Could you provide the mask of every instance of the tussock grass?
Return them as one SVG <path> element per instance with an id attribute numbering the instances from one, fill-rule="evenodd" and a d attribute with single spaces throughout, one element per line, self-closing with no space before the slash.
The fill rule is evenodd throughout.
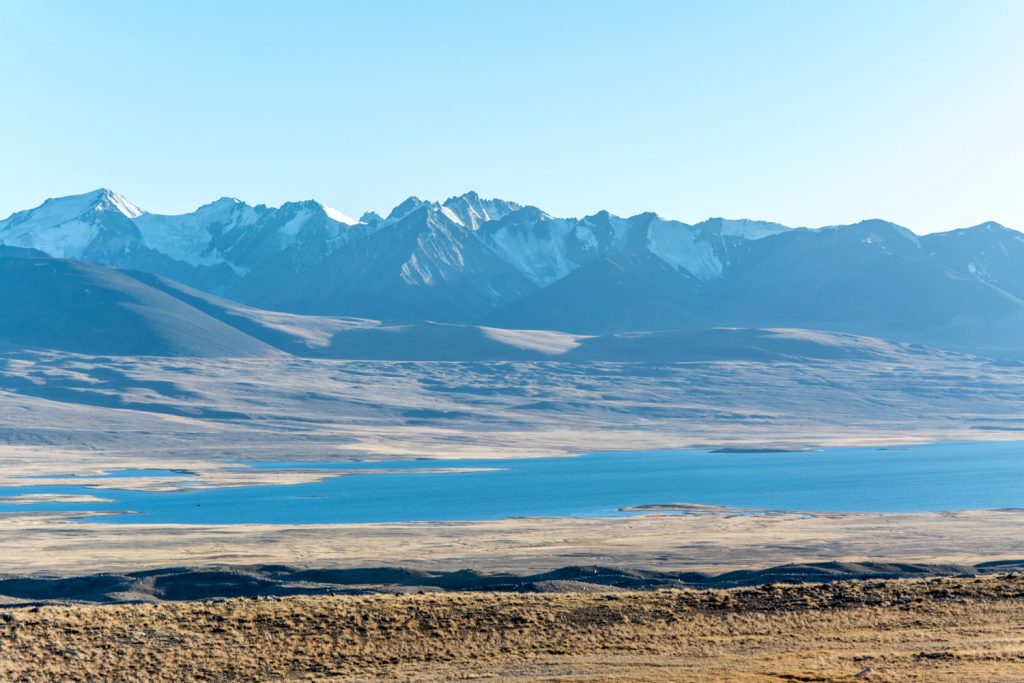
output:
<path id="1" fill-rule="evenodd" d="M 854 681 L 854 675 L 870 667 L 867 680 L 903 681 L 1024 680 L 1024 576 L 990 576 L 970 578 L 846 582 L 827 585 L 779 585 L 721 591 L 681 591 L 539 594 L 459 593 L 416 595 L 343 596 L 99 606 L 55 606 L 12 610 L 0 616 L 0 681 L 458 680 L 480 678 L 500 680 L 805 681 Z"/>

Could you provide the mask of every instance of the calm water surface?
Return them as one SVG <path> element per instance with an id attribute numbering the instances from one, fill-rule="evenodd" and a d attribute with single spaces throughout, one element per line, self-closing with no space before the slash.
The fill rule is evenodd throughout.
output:
<path id="1" fill-rule="evenodd" d="M 736 507 L 817 512 L 905 512 L 1024 507 L 1024 443 L 942 443 L 900 448 L 832 448 L 808 453 L 712 453 L 704 451 L 654 451 L 602 453 L 570 458 L 479 460 L 418 460 L 330 464 L 305 462 L 251 463 L 255 467 L 329 469 L 354 475 L 332 477 L 318 483 L 166 492 L 146 492 L 100 489 L 85 485 L 0 487 L 0 498 L 25 493 L 90 494 L 115 501 L 111 503 L 45 503 L 29 505 L 0 504 L 0 512 L 72 510 L 130 511 L 137 514 L 102 517 L 99 521 L 118 524 L 153 523 L 235 524 L 240 523 L 339 523 L 499 519 L 520 516 L 616 516 L 626 506 L 678 502 Z M 485 472 L 423 473 L 424 468 L 490 468 Z"/>

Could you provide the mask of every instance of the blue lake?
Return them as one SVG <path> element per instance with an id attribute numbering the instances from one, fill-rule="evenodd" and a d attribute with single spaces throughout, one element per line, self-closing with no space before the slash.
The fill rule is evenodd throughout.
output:
<path id="1" fill-rule="evenodd" d="M 269 523 L 300 524 L 501 519 L 522 516 L 611 516 L 628 506 L 678 502 L 732 507 L 817 512 L 924 512 L 971 509 L 1024 507 L 1024 443 L 1018 442 L 941 443 L 899 448 L 834 448 L 802 453 L 714 453 L 703 451 L 656 451 L 604 453 L 565 458 L 475 460 L 414 460 L 349 463 L 296 462 L 248 463 L 252 467 L 329 469 L 352 474 L 305 484 L 190 490 L 178 492 L 142 492 L 96 488 L 88 485 L 0 487 L 0 498 L 26 493 L 91 494 L 114 503 L 42 503 L 27 505 L 0 503 L 0 512 L 59 511 L 130 511 L 135 513 L 94 519 L 106 523 L 183 523 L 206 524 Z M 485 472 L 422 473 L 425 468 L 490 468 Z"/>

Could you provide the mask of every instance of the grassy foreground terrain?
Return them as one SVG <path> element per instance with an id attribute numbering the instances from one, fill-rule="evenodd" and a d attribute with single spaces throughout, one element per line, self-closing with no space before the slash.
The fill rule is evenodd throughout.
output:
<path id="1" fill-rule="evenodd" d="M 0 613 L 0 681 L 449 680 L 484 678 L 495 680 L 829 681 L 833 680 L 934 681 L 1024 681 L 1024 574 L 979 577 L 860 581 L 700 591 L 676 590 L 541 594 L 457 593 L 414 595 L 331 596 L 204 602 L 22 608 Z"/>

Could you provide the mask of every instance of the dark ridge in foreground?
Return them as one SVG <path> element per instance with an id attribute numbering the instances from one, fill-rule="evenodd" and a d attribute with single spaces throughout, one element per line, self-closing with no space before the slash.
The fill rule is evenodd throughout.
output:
<path id="1" fill-rule="evenodd" d="M 988 574 L 1024 571 L 1024 559 L 967 565 L 865 562 L 857 563 L 832 562 L 784 565 L 760 570 L 743 570 L 714 575 L 698 572 L 665 572 L 593 566 L 572 566 L 532 575 L 484 573 L 466 569 L 450 572 L 428 572 L 397 567 L 316 569 L 276 565 L 212 568 L 175 567 L 120 574 L 98 574 L 74 577 L 10 576 L 0 578 L 0 603 L 9 605 L 72 602 L 105 603 L 155 601 L 177 601 L 284 596 L 452 591 L 527 592 L 588 592 L 598 590 L 649 590 L 670 588 L 721 589 L 776 584 L 826 583 L 851 580 L 919 578 L 944 576 L 971 577 Z"/>

